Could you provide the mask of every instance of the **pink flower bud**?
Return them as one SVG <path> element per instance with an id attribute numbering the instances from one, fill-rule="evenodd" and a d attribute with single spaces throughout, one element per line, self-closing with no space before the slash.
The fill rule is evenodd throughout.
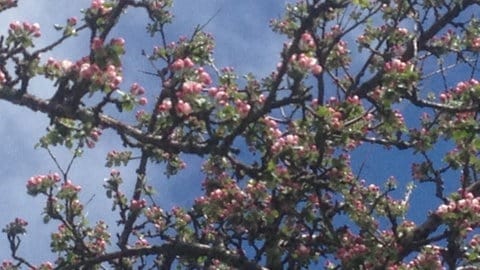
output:
<path id="1" fill-rule="evenodd" d="M 111 45 L 114 46 L 124 47 L 125 43 L 125 40 L 123 38 L 119 37 L 120 38 L 113 38 L 110 42 Z"/>
<path id="2" fill-rule="evenodd" d="M 167 99 L 163 100 L 161 104 L 158 107 L 158 111 L 163 112 L 170 110 L 172 107 L 172 103 L 170 99 Z"/>
<path id="3" fill-rule="evenodd" d="M 145 97 L 141 97 L 138 101 L 139 104 L 143 106 L 147 104 L 148 103 L 148 99 Z"/>
<path id="4" fill-rule="evenodd" d="M 177 112 L 183 115 L 189 115 L 192 111 L 192 109 L 189 103 L 182 100 L 179 100 L 176 107 Z"/>
<path id="5" fill-rule="evenodd" d="M 317 64 L 313 66 L 311 70 L 312 74 L 316 75 L 320 75 L 318 74 L 322 73 L 323 69 L 320 65 Z"/>
<path id="6" fill-rule="evenodd" d="M 195 65 L 193 61 L 188 57 L 187 56 L 184 60 L 185 69 L 186 68 L 191 68 Z"/>
<path id="7" fill-rule="evenodd" d="M 92 42 L 91 47 L 92 50 L 97 50 L 103 47 L 103 40 L 99 39 L 101 38 L 95 37 Z"/>
<path id="8" fill-rule="evenodd" d="M 179 59 L 175 60 L 170 66 L 170 69 L 173 71 L 178 71 L 182 70 L 185 66 L 184 61 L 183 59 Z"/>
<path id="9" fill-rule="evenodd" d="M 77 23 L 77 18 L 75 17 L 71 17 L 67 19 L 67 22 L 68 26 L 75 26 Z"/>

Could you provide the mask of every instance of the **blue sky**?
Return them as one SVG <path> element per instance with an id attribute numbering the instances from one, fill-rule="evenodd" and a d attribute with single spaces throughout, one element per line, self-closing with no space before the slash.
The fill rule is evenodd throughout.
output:
<path id="1" fill-rule="evenodd" d="M 174 41 L 181 35 L 190 35 L 196 25 L 202 25 L 218 12 L 204 30 L 215 35 L 216 47 L 214 56 L 218 67 L 234 66 L 239 75 L 253 71 L 259 78 L 275 70 L 284 38 L 272 32 L 268 26 L 270 19 L 280 16 L 287 1 L 273 0 L 245 0 L 241 1 L 223 0 L 176 0 L 173 12 L 176 18 L 167 31 L 169 40 Z M 0 146 L 2 180 L 0 186 L 4 193 L 0 197 L 0 223 L 2 227 L 17 216 L 29 220 L 28 234 L 23 240 L 21 255 L 36 262 L 53 258 L 49 252 L 49 233 L 52 227 L 44 226 L 40 213 L 44 202 L 43 198 L 33 198 L 26 195 L 25 183 L 33 175 L 58 171 L 43 149 L 34 150 L 33 146 L 43 134 L 49 122 L 46 116 L 0 101 L 0 135 L 3 142 Z M 103 166 L 107 152 L 122 145 L 117 136 L 107 130 L 93 152 L 87 150 L 83 157 L 75 162 L 71 172 L 71 179 L 83 187 L 82 195 L 84 202 L 93 197 L 87 207 L 92 223 L 101 218 L 113 226 L 116 216 L 110 216 L 111 203 L 104 198 L 103 179 L 108 176 L 110 170 Z M 133 11 L 124 16 L 110 37 L 125 36 L 128 54 L 124 58 L 124 88 L 135 82 L 140 82 L 149 92 L 158 89 L 158 81 L 153 77 L 146 75 L 140 71 L 152 71 L 148 63 L 140 54 L 141 50 L 150 51 L 160 38 L 149 39 L 144 31 L 145 19 L 142 12 Z M 46 44 L 60 34 L 52 30 L 53 23 L 63 24 L 69 16 L 81 17 L 79 10 L 89 5 L 90 0 L 20 0 L 20 7 L 3 13 L 0 17 L 1 33 L 6 33 L 9 22 L 16 20 L 22 21 L 39 22 L 42 28 L 41 44 Z M 353 167 L 357 168 L 365 161 L 362 177 L 375 183 L 383 183 L 390 175 L 395 175 L 401 186 L 412 181 L 410 174 L 410 151 L 385 153 L 380 146 L 365 145 L 354 154 Z M 174 205 L 188 205 L 198 193 L 202 179 L 199 175 L 200 159 L 187 156 L 188 168 L 176 177 L 167 180 L 162 172 L 162 166 L 150 166 L 150 180 L 157 186 L 159 202 L 167 209 Z M 75 60 L 86 54 L 88 47 L 84 34 L 68 41 L 52 53 L 55 58 Z M 432 187 L 428 185 L 414 191 L 413 204 L 419 203 L 424 207 L 414 208 L 412 217 L 422 218 L 429 209 L 433 210 Z M 54 91 L 49 82 L 37 79 L 30 91 L 42 97 L 50 97 Z M 72 155 L 64 149 L 55 149 L 55 155 L 66 164 Z M 120 169 L 127 183 L 133 184 L 133 167 Z M 8 257 L 7 242 L 0 240 L 0 259 Z"/>

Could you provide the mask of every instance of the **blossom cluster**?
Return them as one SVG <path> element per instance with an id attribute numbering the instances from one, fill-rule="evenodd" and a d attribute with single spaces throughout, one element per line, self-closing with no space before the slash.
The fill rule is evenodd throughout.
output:
<path id="1" fill-rule="evenodd" d="M 29 179 L 27 183 L 27 193 L 34 196 L 41 193 L 46 195 L 48 191 L 54 187 L 57 183 L 61 181 L 61 179 L 60 175 L 56 173 L 51 173 L 53 174 L 44 175 L 40 175 L 34 176 Z"/>
<path id="2" fill-rule="evenodd" d="M 429 41 L 429 45 L 433 47 L 437 48 L 436 54 L 444 54 L 448 52 L 448 50 L 461 50 L 462 44 L 463 43 L 459 35 L 452 29 L 448 29 L 448 30 L 444 32 L 441 36 L 435 36 Z"/>
<path id="3" fill-rule="evenodd" d="M 413 261 L 410 262 L 406 265 L 406 269 L 442 269 L 442 263 L 441 254 L 442 250 L 439 246 L 433 245 L 426 245 Z M 390 269 L 394 270 L 396 268 L 390 268 Z"/>
<path id="4" fill-rule="evenodd" d="M 338 258 L 346 264 L 350 261 L 354 260 L 355 258 L 360 257 L 368 251 L 368 249 L 366 245 L 362 243 L 362 238 L 348 231 L 343 235 L 341 237 L 343 247 L 338 250 L 337 253 Z"/>
<path id="5" fill-rule="evenodd" d="M 47 61 L 43 68 L 43 72 L 46 77 L 49 78 L 57 78 L 66 75 L 71 69 L 73 65 L 73 64 L 70 60 L 64 59 L 66 60 L 57 60 L 51 57 L 47 59 Z"/>
<path id="6" fill-rule="evenodd" d="M 440 92 L 439 98 L 442 103 L 448 103 L 452 101 L 457 101 L 470 100 L 470 95 L 474 95 L 474 96 L 478 95 L 476 90 L 480 88 L 480 82 L 473 78 L 467 81 L 462 81 L 458 83 L 457 84 L 453 89 L 450 89 L 441 93 Z"/>
<path id="7" fill-rule="evenodd" d="M 304 53 L 299 53 L 301 54 L 294 54 L 290 57 L 289 61 L 289 65 L 290 71 L 294 73 L 299 72 L 300 74 L 304 74 L 308 72 L 310 72 L 314 75 L 316 75 L 320 74 L 323 70 L 323 68 L 318 64 L 318 60 L 314 57 Z"/>
<path id="8" fill-rule="evenodd" d="M 406 71 L 411 70 L 413 66 L 410 63 L 401 61 L 401 60 L 396 58 L 384 64 L 384 70 L 388 73 L 402 73 Z"/>
<path id="9" fill-rule="evenodd" d="M 157 206 L 150 206 L 145 209 L 144 213 L 147 220 L 153 224 L 156 230 L 160 232 L 164 230 L 166 227 L 167 220 L 164 212 L 163 209 Z"/>
<path id="10" fill-rule="evenodd" d="M 9 235 L 15 235 L 22 234 L 26 233 L 26 227 L 28 224 L 28 222 L 21 218 L 16 217 L 14 221 L 10 222 L 3 230 L 3 232 L 7 233 Z"/>
<path id="11" fill-rule="evenodd" d="M 351 61 L 350 51 L 348 45 L 348 44 L 345 40 L 341 40 L 337 43 L 336 43 L 329 55 L 328 54 L 327 62 L 325 65 L 331 68 L 345 67 L 349 65 Z"/>
<path id="12" fill-rule="evenodd" d="M 92 148 L 94 148 L 96 143 L 97 142 L 98 142 L 100 137 L 102 134 L 102 130 L 99 128 L 93 128 L 88 134 L 88 138 L 87 136 L 86 141 L 87 147 Z"/>
<path id="13" fill-rule="evenodd" d="M 62 183 L 62 184 L 58 193 L 57 192 L 57 197 L 60 199 L 67 199 L 71 200 L 76 198 L 79 191 L 80 193 L 81 189 L 81 186 L 77 185 L 75 185 L 69 180 L 65 181 L 67 182 Z"/>
<path id="14" fill-rule="evenodd" d="M 96 225 L 92 228 L 88 228 L 87 233 L 88 239 L 87 246 L 91 251 L 92 252 L 96 254 L 103 254 L 106 250 L 107 247 L 110 242 L 110 238 L 111 236 L 108 230 L 108 226 L 104 221 L 100 221 L 96 223 Z"/>
<path id="15" fill-rule="evenodd" d="M 40 29 L 40 25 L 37 23 L 22 22 L 16 21 L 9 24 L 9 32 L 10 34 L 18 37 L 21 36 L 27 36 L 40 37 L 41 35 Z"/>
<path id="16" fill-rule="evenodd" d="M 228 88 L 221 86 L 219 87 L 212 87 L 208 89 L 208 93 L 210 97 L 212 97 L 214 101 L 218 104 L 222 106 L 228 106 L 231 99 L 235 97 L 235 93 L 230 93 Z M 245 117 L 250 111 L 252 107 L 246 100 L 240 98 L 236 98 L 235 100 L 234 98 L 234 105 L 236 109 L 241 117 Z"/>
<path id="17" fill-rule="evenodd" d="M 21 48 L 19 47 L 26 48 L 34 46 L 33 42 L 33 38 L 37 38 L 41 36 L 40 25 L 37 23 L 24 22 L 14 21 L 9 24 L 8 36 L 6 40 L 6 44 L 8 45 L 12 44 L 16 47 Z"/>
<path id="18" fill-rule="evenodd" d="M 272 145 L 270 149 L 274 154 L 277 154 L 288 148 L 297 148 L 300 150 L 304 148 L 299 146 L 299 142 L 300 142 L 299 138 L 297 134 L 285 134 L 281 131 L 277 122 L 273 118 L 269 117 L 262 118 L 262 120 L 265 125 L 267 134 L 272 139 Z"/>
<path id="19" fill-rule="evenodd" d="M 301 35 L 298 47 L 299 47 L 300 50 L 306 52 L 311 51 L 316 48 L 315 42 L 311 34 L 307 32 L 306 32 Z"/>
<path id="20" fill-rule="evenodd" d="M 135 200 L 137 199 L 132 199 L 130 203 L 130 210 L 133 212 L 138 212 L 140 211 L 147 206 L 147 203 L 145 199 L 141 199 Z"/>
<path id="21" fill-rule="evenodd" d="M 191 114 L 195 108 L 194 106 L 199 96 L 207 86 L 211 84 L 212 80 L 208 72 L 202 67 L 197 67 L 195 62 L 189 57 L 175 59 L 169 66 L 169 68 L 175 76 L 175 79 L 170 79 L 164 82 L 164 87 L 171 88 L 178 84 L 178 88 L 175 93 L 176 97 L 175 111 L 181 116 L 187 116 Z M 171 98 L 164 98 L 157 108 L 157 112 L 169 112 L 174 104 Z"/>
<path id="22" fill-rule="evenodd" d="M 88 11 L 95 15 L 104 15 L 110 12 L 112 8 L 108 5 L 106 4 L 104 0 L 92 0 L 91 5 Z"/>
<path id="23" fill-rule="evenodd" d="M 440 217 L 446 221 L 451 220 L 458 220 L 457 215 L 464 215 L 473 214 L 470 216 L 477 216 L 480 211 L 480 198 L 474 196 L 472 193 L 468 192 L 461 198 L 457 200 L 452 200 L 447 204 L 443 204 L 438 207 L 435 213 Z M 480 220 L 474 219 L 469 219 L 468 223 L 474 223 Z M 468 225 L 467 223 L 463 225 Z"/>
<path id="24" fill-rule="evenodd" d="M 0 270 L 18 270 L 19 268 L 19 266 L 18 265 L 13 263 L 12 261 L 8 260 L 4 260 L 0 266 Z"/>
<path id="25" fill-rule="evenodd" d="M 218 240 L 222 238 L 222 234 L 214 229 L 214 223 L 221 221 L 233 221 L 228 223 L 229 228 L 239 234 L 243 234 L 247 233 L 254 228 L 258 228 L 264 225 L 265 220 L 258 220 L 257 217 L 262 216 L 269 221 L 275 214 L 274 210 L 270 208 L 271 198 L 267 191 L 266 183 L 262 181 L 250 180 L 244 189 L 241 188 L 225 174 L 220 173 L 217 179 L 207 179 L 203 184 L 207 191 L 206 196 L 198 197 L 195 201 L 195 205 L 194 209 L 205 215 L 207 223 L 212 225 L 204 228 L 202 234 L 207 239 L 214 241 Z M 209 185 L 218 185 L 220 186 L 210 188 Z"/>
<path id="26" fill-rule="evenodd" d="M 107 155 L 107 163 L 106 165 L 107 167 L 118 166 L 122 164 L 126 165 L 130 159 L 132 154 L 132 152 L 128 151 L 121 151 L 111 150 Z"/>
<path id="27" fill-rule="evenodd" d="M 74 63 L 68 60 L 56 60 L 50 57 L 44 67 L 44 73 L 46 77 L 53 78 L 65 76 L 71 73 L 77 74 L 78 79 L 91 82 L 93 84 L 92 89 L 100 88 L 101 89 L 113 90 L 118 88 L 123 79 L 122 76 L 122 71 L 118 64 L 114 62 L 106 64 L 103 69 L 101 64 L 91 63 L 89 57 L 84 57 Z M 102 60 L 101 62 L 109 60 Z"/>

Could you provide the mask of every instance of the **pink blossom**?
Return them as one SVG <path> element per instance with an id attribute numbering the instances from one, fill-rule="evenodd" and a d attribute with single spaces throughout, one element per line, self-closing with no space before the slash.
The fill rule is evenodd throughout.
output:
<path id="1" fill-rule="evenodd" d="M 199 80 L 205 85 L 210 85 L 212 82 L 212 80 L 209 74 L 203 70 L 199 72 Z"/>
<path id="2" fill-rule="evenodd" d="M 244 101 L 237 99 L 235 102 L 235 103 L 240 115 L 243 117 L 245 117 L 249 112 L 251 108 L 251 106 L 247 103 Z"/>
<path id="3" fill-rule="evenodd" d="M 390 72 L 397 72 L 401 73 L 406 71 L 407 67 L 407 63 L 403 62 L 399 59 L 393 59 L 392 61 L 385 63 L 384 67 L 385 71 Z"/>
<path id="4" fill-rule="evenodd" d="M 320 65 L 316 64 L 318 65 L 314 65 L 311 70 L 312 70 L 312 74 L 316 75 L 320 75 L 318 74 L 322 73 L 323 69 Z"/>
<path id="5" fill-rule="evenodd" d="M 188 57 L 187 56 L 184 60 L 184 64 L 185 68 L 191 68 L 195 65 L 193 61 Z"/>
<path id="6" fill-rule="evenodd" d="M 202 85 L 200 83 L 193 81 L 187 81 L 182 84 L 182 92 L 185 94 L 198 94 L 200 93 L 202 89 Z"/>
<path id="7" fill-rule="evenodd" d="M 177 112 L 183 115 L 189 115 L 192 111 L 192 109 L 189 103 L 182 100 L 179 100 L 176 106 L 176 108 Z"/>
<path id="8" fill-rule="evenodd" d="M 131 202 L 130 207 L 131 211 L 138 211 L 144 208 L 145 208 L 147 203 L 145 199 L 135 200 L 134 198 Z"/>
<path id="9" fill-rule="evenodd" d="M 15 22 L 11 22 L 9 25 L 9 27 L 12 31 L 16 32 L 19 31 L 22 27 L 20 22 L 18 21 L 13 21 Z"/>
<path id="10" fill-rule="evenodd" d="M 83 63 L 80 67 L 80 78 L 88 80 L 93 76 L 93 73 L 89 63 Z"/>
<path id="11" fill-rule="evenodd" d="M 164 99 L 160 105 L 159 104 L 158 109 L 160 112 L 164 112 L 170 110 L 172 107 L 172 103 L 170 99 Z"/>
<path id="12" fill-rule="evenodd" d="M 116 169 L 112 169 L 110 173 L 111 176 L 114 177 L 118 177 L 120 176 L 120 172 Z"/>
<path id="13" fill-rule="evenodd" d="M 216 87 L 212 87 L 208 89 L 208 93 L 210 95 L 208 96 L 215 97 L 216 93 L 220 90 Z"/>
<path id="14" fill-rule="evenodd" d="M 91 7 L 92 8 L 98 9 L 98 8 L 102 7 L 102 6 L 104 2 L 103 0 L 92 0 Z"/>
<path id="15" fill-rule="evenodd" d="M 35 23 L 31 26 L 33 27 L 32 30 L 34 34 L 35 37 L 39 37 L 41 35 L 40 31 L 40 27 L 39 23 Z"/>
<path id="16" fill-rule="evenodd" d="M 439 96 L 440 100 L 442 103 L 446 103 L 451 97 L 452 96 L 447 93 L 441 93 Z"/>
<path id="17" fill-rule="evenodd" d="M 73 63 L 71 61 L 67 60 L 62 60 L 60 64 L 61 64 L 61 69 L 62 67 L 63 72 L 68 72 L 73 65 Z"/>
<path id="18" fill-rule="evenodd" d="M 145 93 L 145 89 L 137 83 L 136 82 L 132 84 L 130 88 L 130 93 L 135 96 L 143 95 Z"/>
<path id="19" fill-rule="evenodd" d="M 217 91 L 215 95 L 215 99 L 220 103 L 218 104 L 225 105 L 227 102 L 229 97 L 227 93 L 228 92 L 222 91 L 224 90 L 220 90 L 218 91 Z"/>
<path id="20" fill-rule="evenodd" d="M 347 102 L 351 103 L 349 104 L 360 105 L 360 100 L 358 96 L 356 95 L 352 96 L 350 96 L 347 98 Z"/>
<path id="21" fill-rule="evenodd" d="M 303 53 L 299 54 L 300 55 L 294 54 L 292 55 L 289 60 L 290 65 L 299 69 L 303 72 L 311 72 L 315 75 L 321 74 L 320 73 L 324 70 L 321 66 L 317 64 L 318 60 L 315 58 L 307 55 Z"/>
<path id="22" fill-rule="evenodd" d="M 67 19 L 67 22 L 68 26 L 75 26 L 77 23 L 77 18 L 75 17 L 71 17 Z"/>
<path id="23" fill-rule="evenodd" d="M 24 30 L 30 34 L 33 34 L 34 37 L 40 37 L 41 33 L 40 32 L 40 25 L 37 23 L 29 24 L 31 23 L 25 22 L 24 21 L 23 26 Z"/>
<path id="24" fill-rule="evenodd" d="M 109 87 L 113 89 L 117 89 L 122 81 L 123 81 L 123 77 L 121 76 L 115 76 L 111 81 L 109 85 Z"/>
<path id="25" fill-rule="evenodd" d="M 9 24 L 9 27 L 11 31 L 16 34 L 22 33 L 26 33 L 35 37 L 40 37 L 41 34 L 40 29 L 40 25 L 37 23 L 30 24 L 32 23 L 26 22 L 21 23 L 18 21 L 16 21 Z"/>
<path id="26" fill-rule="evenodd" d="M 299 46 L 300 50 L 306 51 L 311 49 L 315 48 L 315 43 L 313 37 L 307 32 L 306 32 L 302 34 L 300 39 Z"/>
<path id="27" fill-rule="evenodd" d="M 480 48 L 480 37 L 476 37 L 472 39 L 471 44 L 471 45 L 473 49 L 478 51 Z"/>
<path id="28" fill-rule="evenodd" d="M 73 192 L 79 192 L 81 190 L 81 186 L 77 185 L 75 185 L 69 180 L 67 180 L 63 185 L 62 183 L 61 189 L 66 191 Z"/>
<path id="29" fill-rule="evenodd" d="M 407 35 L 408 33 L 408 29 L 402 27 L 398 27 L 400 28 L 397 28 L 397 33 L 398 33 L 402 35 Z"/>
<path id="30" fill-rule="evenodd" d="M 215 190 L 210 193 L 210 197 L 215 200 L 222 200 L 223 198 L 226 194 L 222 189 L 217 189 Z"/>
<path id="31" fill-rule="evenodd" d="M 123 38 L 119 37 L 117 38 L 113 38 L 110 42 L 111 45 L 114 46 L 118 46 L 123 48 L 125 44 L 125 40 Z"/>
<path id="32" fill-rule="evenodd" d="M 144 238 L 141 238 L 137 240 L 134 245 L 136 246 L 134 247 L 148 247 L 150 244 L 147 242 L 149 241 Z"/>
<path id="33" fill-rule="evenodd" d="M 278 125 L 276 121 L 270 117 L 265 117 L 263 121 L 266 125 L 267 126 L 271 128 L 277 128 Z"/>
<path id="34" fill-rule="evenodd" d="M 148 99 L 145 97 L 141 97 L 138 101 L 139 104 L 142 105 L 142 106 L 147 104 L 148 103 Z"/>
<path id="35" fill-rule="evenodd" d="M 92 42 L 91 47 L 92 50 L 97 50 L 103 47 L 103 40 L 98 37 L 95 37 Z"/>
<path id="36" fill-rule="evenodd" d="M 93 139 L 91 140 L 98 141 L 100 136 L 102 133 L 103 132 L 99 129 L 95 129 L 90 132 L 90 137 Z"/>
<path id="37" fill-rule="evenodd" d="M 182 70 L 185 66 L 184 61 L 183 59 L 179 59 L 175 60 L 170 66 L 170 69 L 173 71 L 178 71 Z"/>

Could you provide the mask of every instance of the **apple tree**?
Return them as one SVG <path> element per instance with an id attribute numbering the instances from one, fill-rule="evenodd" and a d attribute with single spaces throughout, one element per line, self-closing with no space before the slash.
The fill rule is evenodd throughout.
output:
<path id="1" fill-rule="evenodd" d="M 88 205 L 78 197 L 83 188 L 69 177 L 70 166 L 30 178 L 26 183 L 26 195 L 44 198 L 43 219 L 56 227 L 49 246 L 53 260 L 39 263 L 32 255 L 22 253 L 21 239 L 28 230 L 28 222 L 20 217 L 3 227 L 11 253 L 0 269 L 306 269 L 312 267 L 330 269 L 478 269 L 480 262 L 480 161 L 478 154 L 480 147 L 480 96 L 479 67 L 480 38 L 479 1 L 402 0 L 386 1 L 303 0 L 286 4 L 284 15 L 271 20 L 271 29 L 286 39 L 281 54 L 268 56 L 279 60 L 269 75 L 262 78 L 253 73 L 238 75 L 232 67 L 217 67 L 213 58 L 215 43 L 213 35 L 205 31 L 206 25 L 195 26 L 187 35 L 171 36 L 167 30 L 174 17 L 171 11 L 174 0 L 93 0 L 82 12 L 82 18 L 66 17 L 63 25 L 55 25 L 57 36 L 43 36 L 39 24 L 13 21 L 0 39 L 0 100 L 41 113 L 50 118 L 50 124 L 36 146 L 59 164 L 49 150 L 60 147 L 68 148 L 78 160 L 84 151 L 96 151 L 96 142 L 107 139 L 101 132 L 112 129 L 124 144 L 106 154 L 106 166 L 112 170 L 100 187 L 113 206 L 109 215 L 117 217 L 115 226 L 87 217 Z M 148 89 L 140 82 L 125 86 L 124 78 L 137 75 L 122 72 L 124 54 L 134 38 L 113 36 L 118 20 L 132 10 L 142 10 L 145 24 L 132 31 L 144 31 L 159 44 L 140 55 L 157 67 L 147 79 L 156 81 L 157 88 Z M 154 197 L 156 179 L 150 176 L 159 165 L 165 167 L 165 175 L 173 182 L 185 167 L 198 166 L 198 184 L 203 190 L 190 206 L 167 209 Z M 410 156 L 402 179 L 370 179 L 362 174 L 362 159 L 355 154 L 366 149 L 373 149 L 370 154 L 395 155 L 405 152 Z M 89 45 L 89 53 L 78 59 L 46 58 L 44 54 L 54 55 L 58 46 L 72 38 Z M 423 186 L 434 206 L 421 220 L 408 217 L 417 207 L 411 202 L 417 188 Z M 31 93 L 34 78 L 50 81 L 54 93 L 49 99 Z M 0 0 L 1 11 L 17 7 L 17 0 Z M 201 165 L 184 162 L 185 155 L 201 157 Z M 121 170 L 134 170 L 136 177 L 125 177 Z M 35 46 L 40 38 L 50 40 L 47 46 Z M 126 182 L 135 184 L 132 190 L 125 188 Z M 88 40 L 80 38 L 78 33 L 87 33 Z M 390 170 L 370 166 L 367 170 Z"/>

